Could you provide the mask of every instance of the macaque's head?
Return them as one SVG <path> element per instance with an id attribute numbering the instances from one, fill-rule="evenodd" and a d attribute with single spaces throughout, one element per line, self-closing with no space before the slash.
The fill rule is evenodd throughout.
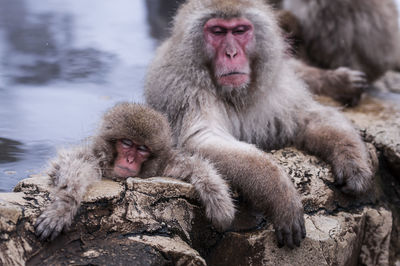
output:
<path id="1" fill-rule="evenodd" d="M 121 103 L 110 109 L 104 116 L 99 135 L 96 138 L 94 146 L 95 153 L 105 157 L 103 168 L 106 176 L 112 177 L 123 178 L 139 176 L 155 175 L 159 165 L 168 155 L 172 146 L 171 130 L 165 117 L 149 107 L 143 105 L 131 103 Z"/>
<path id="2" fill-rule="evenodd" d="M 173 43 L 175 57 L 168 60 L 171 65 L 181 65 L 187 67 L 180 72 L 182 81 L 191 80 L 198 86 L 213 90 L 225 98 L 234 98 L 239 101 L 241 97 L 249 97 L 249 92 L 257 90 L 256 86 L 264 83 L 264 79 L 271 80 L 281 72 L 282 58 L 286 50 L 284 42 L 280 35 L 281 31 L 276 22 L 275 14 L 271 7 L 265 4 L 265 0 L 191 0 L 185 2 L 178 11 L 174 21 L 173 35 L 167 44 Z M 200 73 L 207 73 L 210 79 L 201 78 Z"/>

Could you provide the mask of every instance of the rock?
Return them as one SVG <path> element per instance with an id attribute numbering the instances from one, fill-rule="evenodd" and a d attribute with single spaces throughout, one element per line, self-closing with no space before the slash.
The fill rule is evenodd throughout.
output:
<path id="1" fill-rule="evenodd" d="M 153 237 L 147 236 L 133 236 L 128 238 L 141 243 L 147 244 L 159 249 L 164 253 L 169 255 L 170 257 L 174 258 L 174 265 L 206 265 L 205 260 L 201 257 L 199 253 L 191 248 L 188 244 L 178 237 L 173 238 L 160 236 Z"/>
<path id="2" fill-rule="evenodd" d="M 361 249 L 360 260 L 359 259 L 360 264 L 365 265 L 389 265 L 389 260 L 388 262 L 389 255 L 387 252 L 389 251 L 390 239 L 392 228 L 392 214 L 384 209 L 382 208 L 377 210 L 373 209 L 367 212 L 366 221 L 366 226 L 364 234 L 364 244 Z"/>
<path id="3" fill-rule="evenodd" d="M 0 201 L 0 214 L 1 212 L 0 221 L 0 232 L 3 234 L 10 232 L 15 231 L 16 227 L 16 225 L 18 221 L 22 215 L 22 208 L 16 205 L 14 205 L 6 201 Z"/>
<path id="4" fill-rule="evenodd" d="M 381 229 L 385 231 L 381 234 L 386 234 L 387 228 L 384 230 L 382 224 L 388 222 L 392 219 L 393 225 L 391 229 L 390 241 L 389 260 L 390 266 L 400 262 L 400 157 L 400 96 L 399 92 L 400 80 L 400 73 L 391 71 L 374 84 L 374 90 L 370 91 L 355 108 L 349 108 L 344 110 L 345 115 L 360 129 L 366 141 L 371 142 L 377 149 L 381 155 L 380 166 L 380 174 L 379 183 L 384 195 L 382 199 L 392 212 L 391 218 L 386 214 L 379 211 L 380 215 L 371 215 L 369 219 L 371 222 L 371 228 L 376 228 L 374 234 L 378 234 Z M 387 264 L 386 258 L 384 259 L 377 253 L 369 259 L 365 259 L 363 254 L 368 253 L 369 257 L 375 252 L 369 247 L 370 253 L 362 251 L 360 258 L 360 262 L 364 265 L 383 265 Z M 368 244 L 370 246 L 383 244 L 379 242 L 375 242 Z"/>
<path id="5" fill-rule="evenodd" d="M 85 196 L 83 200 L 85 202 L 92 202 L 92 203 L 100 201 L 100 200 L 105 201 L 109 201 L 113 203 L 115 203 L 121 199 L 125 190 L 124 186 L 120 183 L 114 182 L 110 180 L 103 180 L 102 182 L 98 182 L 94 184 L 90 187 L 88 192 Z"/>
<path id="6" fill-rule="evenodd" d="M 388 163 L 394 175 L 400 179 L 400 107 L 390 102 L 381 99 L 366 95 L 358 106 L 344 110 L 344 114 L 358 127 L 363 134 L 365 139 L 369 142 L 373 143 L 376 148 L 382 152 L 384 157 Z"/>
<path id="7" fill-rule="evenodd" d="M 18 192 L 22 191 L 26 192 L 30 192 L 30 194 L 33 194 L 41 192 L 47 193 L 52 189 L 48 186 L 50 185 L 50 181 L 48 177 L 46 176 L 36 175 L 32 175 L 31 178 L 24 179 L 23 181 L 18 183 L 14 188 L 14 192 Z"/>
<path id="8" fill-rule="evenodd" d="M 345 196 L 334 187 L 330 168 L 320 160 L 291 148 L 271 152 L 273 157 L 287 171 L 301 195 L 306 212 L 307 237 L 299 248 L 292 250 L 286 248 L 278 249 L 271 223 L 252 210 L 246 210 L 245 204 L 241 204 L 237 220 L 228 232 L 217 232 L 205 218 L 203 208 L 199 205 L 192 185 L 174 179 L 157 177 L 148 179 L 130 178 L 122 183 L 106 180 L 101 181 L 93 185 L 88 192 L 73 224 L 69 231 L 63 233 L 53 241 L 40 242 L 34 234 L 33 224 L 36 218 L 49 202 L 49 183 L 47 177 L 37 176 L 21 181 L 16 187 L 14 193 L 0 193 L 0 251 L 0 261 L 2 265 L 116 264 L 125 265 L 271 265 L 281 264 L 292 265 L 354 265 L 358 263 L 369 265 L 387 265 L 390 257 L 389 246 L 391 238 L 392 219 L 390 211 L 382 207 L 376 207 L 376 197 L 357 199 Z"/>
<path id="9" fill-rule="evenodd" d="M 356 265 L 359 259 L 361 248 L 370 251 L 370 246 L 364 244 L 363 241 L 368 213 L 376 210 L 372 209 L 366 208 L 358 212 L 351 214 L 343 212 L 339 212 L 334 215 L 328 215 L 320 213 L 306 217 L 307 238 L 302 242 L 301 247 L 291 250 L 287 248 L 278 248 L 276 245 L 275 237 L 271 226 L 264 230 L 243 233 L 233 232 L 227 233 L 216 248 L 214 248 L 208 260 L 210 265 Z M 376 246 L 376 250 L 382 257 L 387 259 L 386 263 L 388 263 L 389 254 L 388 253 L 389 247 Z M 367 259 L 374 259 L 374 254 L 365 253 Z M 386 240 L 379 237 L 374 236 L 374 240 Z M 368 265 L 386 265 L 384 264 L 365 264 Z M 391 222 L 387 224 L 391 229 Z M 222 257 L 220 254 L 226 254 Z"/>
<path id="10" fill-rule="evenodd" d="M 307 155 L 293 148 L 286 148 L 281 150 L 271 152 L 275 159 L 283 168 L 291 178 L 297 189 L 302 194 L 302 201 L 305 211 L 310 213 L 324 210 L 328 213 L 333 212 L 339 208 L 346 208 L 350 209 L 367 203 L 372 204 L 376 201 L 374 191 L 366 197 L 361 197 L 356 200 L 353 198 L 355 197 L 347 196 L 339 191 L 334 185 L 334 179 L 329 165 L 325 163 L 321 160 L 314 156 Z"/>
<path id="11" fill-rule="evenodd" d="M 93 185 L 86 195 L 78 216 L 70 230 L 66 233 L 61 235 L 52 242 L 40 242 L 33 233 L 34 229 L 32 225 L 42 209 L 47 205 L 50 188 L 47 177 L 37 176 L 21 181 L 16 187 L 14 193 L 0 193 L 0 249 L 8 251 L 0 254 L 0 265 L 73 264 L 97 264 L 148 265 L 206 265 L 205 261 L 196 250 L 191 247 L 191 227 L 196 213 L 200 213 L 200 207 L 191 203 L 197 204 L 192 186 L 186 183 L 166 178 L 134 179 L 128 179 L 125 184 L 108 180 L 104 180 Z M 199 214 L 198 222 L 205 219 Z"/>
<path id="12" fill-rule="evenodd" d="M 343 113 L 347 116 L 360 131 L 361 134 L 367 142 L 372 143 L 378 151 L 380 160 L 379 173 L 376 184 L 380 193 L 380 202 L 385 204 L 392 212 L 392 219 L 393 223 L 390 244 L 390 265 L 394 265 L 400 261 L 400 162 L 400 96 L 398 89 L 400 85 L 400 72 L 389 71 L 386 75 L 376 82 L 368 92 L 364 95 L 358 106 L 351 108 L 344 108 L 333 101 L 324 97 L 318 97 L 318 100 L 325 104 L 335 106 L 342 109 Z M 381 260 L 376 258 L 367 262 Z M 366 261 L 364 264 L 369 265 Z"/>

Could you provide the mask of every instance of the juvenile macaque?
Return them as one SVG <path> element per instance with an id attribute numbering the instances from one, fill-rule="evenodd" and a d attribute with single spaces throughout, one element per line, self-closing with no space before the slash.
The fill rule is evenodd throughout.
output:
<path id="1" fill-rule="evenodd" d="M 197 155 L 190 155 L 172 148 L 171 130 L 165 117 L 152 109 L 143 105 L 128 103 L 123 103 L 115 106 L 105 114 L 98 134 L 94 137 L 91 144 L 68 150 L 60 151 L 58 157 L 52 162 L 49 173 L 55 187 L 53 194 L 55 199 L 38 218 L 35 225 L 37 235 L 42 239 L 49 238 L 54 239 L 62 230 L 70 225 L 90 184 L 99 180 L 103 177 L 121 180 L 137 176 L 145 178 L 155 176 L 174 177 L 192 183 L 201 201 L 205 207 L 207 217 L 219 228 L 225 228 L 229 226 L 234 217 L 235 210 L 228 186 L 210 163 L 206 160 Z"/>
<path id="2" fill-rule="evenodd" d="M 286 174 L 265 151 L 291 145 L 320 156 L 331 164 L 337 183 L 345 193 L 354 194 L 362 193 L 369 188 L 372 176 L 365 145 L 351 124 L 335 109 L 323 106 L 314 101 L 301 80 L 296 75 L 292 64 L 287 60 L 286 47 L 273 10 L 261 0 L 189 0 L 179 9 L 174 21 L 172 36 L 164 42 L 158 50 L 148 72 L 145 95 L 147 103 L 168 115 L 178 146 L 206 157 L 214 163 L 220 173 L 255 207 L 264 212 L 273 223 L 279 245 L 298 246 L 307 233 L 304 226 L 303 209 L 299 195 Z"/>

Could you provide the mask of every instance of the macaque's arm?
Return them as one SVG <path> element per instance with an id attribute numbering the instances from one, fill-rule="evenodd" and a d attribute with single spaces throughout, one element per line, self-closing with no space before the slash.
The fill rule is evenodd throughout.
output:
<path id="1" fill-rule="evenodd" d="M 192 183 L 198 195 L 200 200 L 205 207 L 207 217 L 212 221 L 213 225 L 220 229 L 226 229 L 230 225 L 234 218 L 235 212 L 235 208 L 233 200 L 231 197 L 229 187 L 227 183 L 217 172 L 213 165 L 207 160 L 197 155 L 190 155 L 183 153 L 177 153 L 168 163 L 163 173 L 163 175 L 177 178 Z"/>
<path id="2" fill-rule="evenodd" d="M 54 239 L 64 228 L 68 228 L 71 224 L 75 216 L 83 198 L 89 186 L 93 183 L 101 179 L 101 171 L 99 167 L 99 160 L 94 157 L 88 146 L 82 146 L 71 149 L 58 151 L 58 157 L 52 161 L 48 170 L 48 174 L 52 180 L 55 187 L 51 194 L 53 201 L 38 218 L 35 225 L 37 235 L 42 240 L 48 238 Z"/>

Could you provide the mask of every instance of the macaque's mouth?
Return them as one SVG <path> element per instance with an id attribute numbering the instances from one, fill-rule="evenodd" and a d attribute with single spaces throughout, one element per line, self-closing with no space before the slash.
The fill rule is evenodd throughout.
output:
<path id="1" fill-rule="evenodd" d="M 118 168 L 114 171 L 121 177 L 136 177 L 138 175 L 138 171 L 134 169 L 130 169 L 130 168 L 118 165 L 116 165 L 115 168 Z"/>
<path id="2" fill-rule="evenodd" d="M 247 73 L 243 72 L 229 72 L 231 73 L 222 74 L 221 77 L 225 77 L 235 75 L 247 75 Z"/>
<path id="3" fill-rule="evenodd" d="M 222 86 L 235 87 L 241 87 L 249 83 L 249 80 L 250 78 L 248 74 L 244 72 L 238 72 L 234 71 L 236 72 L 232 72 L 221 75 L 217 80 L 218 84 Z"/>

